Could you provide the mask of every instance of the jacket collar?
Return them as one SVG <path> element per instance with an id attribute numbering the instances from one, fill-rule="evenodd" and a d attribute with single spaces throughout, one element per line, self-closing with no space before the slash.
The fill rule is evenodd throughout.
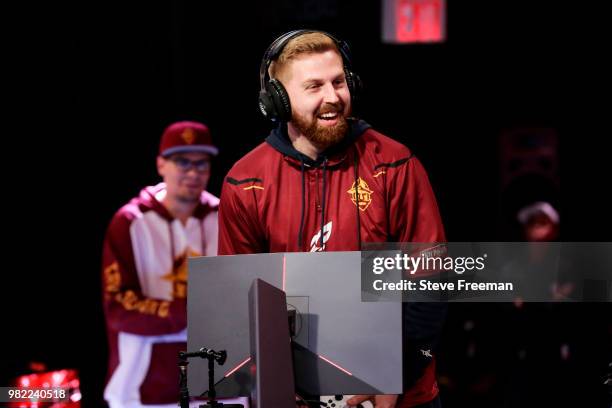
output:
<path id="1" fill-rule="evenodd" d="M 346 157 L 348 148 L 371 126 L 362 120 L 349 119 L 349 129 L 342 141 L 324 151 L 314 160 L 298 151 L 293 146 L 288 135 L 287 123 L 283 122 L 270 132 L 269 136 L 266 138 L 266 142 L 276 150 L 283 154 L 289 161 L 299 165 L 302 161 L 306 167 L 319 167 L 327 159 L 326 167 L 332 167 L 342 162 Z"/>

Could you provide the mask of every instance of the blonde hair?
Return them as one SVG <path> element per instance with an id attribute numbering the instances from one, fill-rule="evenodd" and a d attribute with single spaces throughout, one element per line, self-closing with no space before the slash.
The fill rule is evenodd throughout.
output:
<path id="1" fill-rule="evenodd" d="M 294 59 L 303 54 L 308 54 L 321 53 L 332 50 L 341 55 L 334 40 L 322 33 L 318 32 L 313 32 L 300 35 L 290 40 L 285 46 L 277 59 L 270 64 L 268 71 L 270 78 L 280 79 L 279 77 L 283 75 L 285 69 L 289 62 Z"/>

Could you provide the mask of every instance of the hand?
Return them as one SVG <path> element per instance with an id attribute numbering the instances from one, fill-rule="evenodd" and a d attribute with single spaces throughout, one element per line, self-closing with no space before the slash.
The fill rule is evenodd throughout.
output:
<path id="1" fill-rule="evenodd" d="M 347 401 L 348 406 L 355 406 L 363 402 L 368 400 L 373 402 L 374 408 L 395 408 L 398 397 L 398 395 L 356 395 Z"/>

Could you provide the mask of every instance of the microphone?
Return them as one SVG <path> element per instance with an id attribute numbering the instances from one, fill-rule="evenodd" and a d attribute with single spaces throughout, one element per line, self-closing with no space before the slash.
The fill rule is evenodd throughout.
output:
<path id="1" fill-rule="evenodd" d="M 224 349 L 218 352 L 214 350 L 203 347 L 197 351 L 193 352 L 179 352 L 179 357 L 183 359 L 198 357 L 203 359 L 206 358 L 210 359 L 212 357 L 219 365 L 223 365 L 227 358 L 227 353 Z"/>

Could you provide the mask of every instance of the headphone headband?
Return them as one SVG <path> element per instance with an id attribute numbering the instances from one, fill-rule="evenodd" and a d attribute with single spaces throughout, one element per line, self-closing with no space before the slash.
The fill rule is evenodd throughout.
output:
<path id="1" fill-rule="evenodd" d="M 260 89 L 265 89 L 266 80 L 266 76 L 268 73 L 268 69 L 272 62 L 278 58 L 289 41 L 304 34 L 315 33 L 320 33 L 331 39 L 335 44 L 342 57 L 344 65 L 347 69 L 351 70 L 351 62 L 350 51 L 348 45 L 345 41 L 339 40 L 330 33 L 318 30 L 313 30 L 301 29 L 287 32 L 278 37 L 273 41 L 264 54 L 260 67 Z"/>

